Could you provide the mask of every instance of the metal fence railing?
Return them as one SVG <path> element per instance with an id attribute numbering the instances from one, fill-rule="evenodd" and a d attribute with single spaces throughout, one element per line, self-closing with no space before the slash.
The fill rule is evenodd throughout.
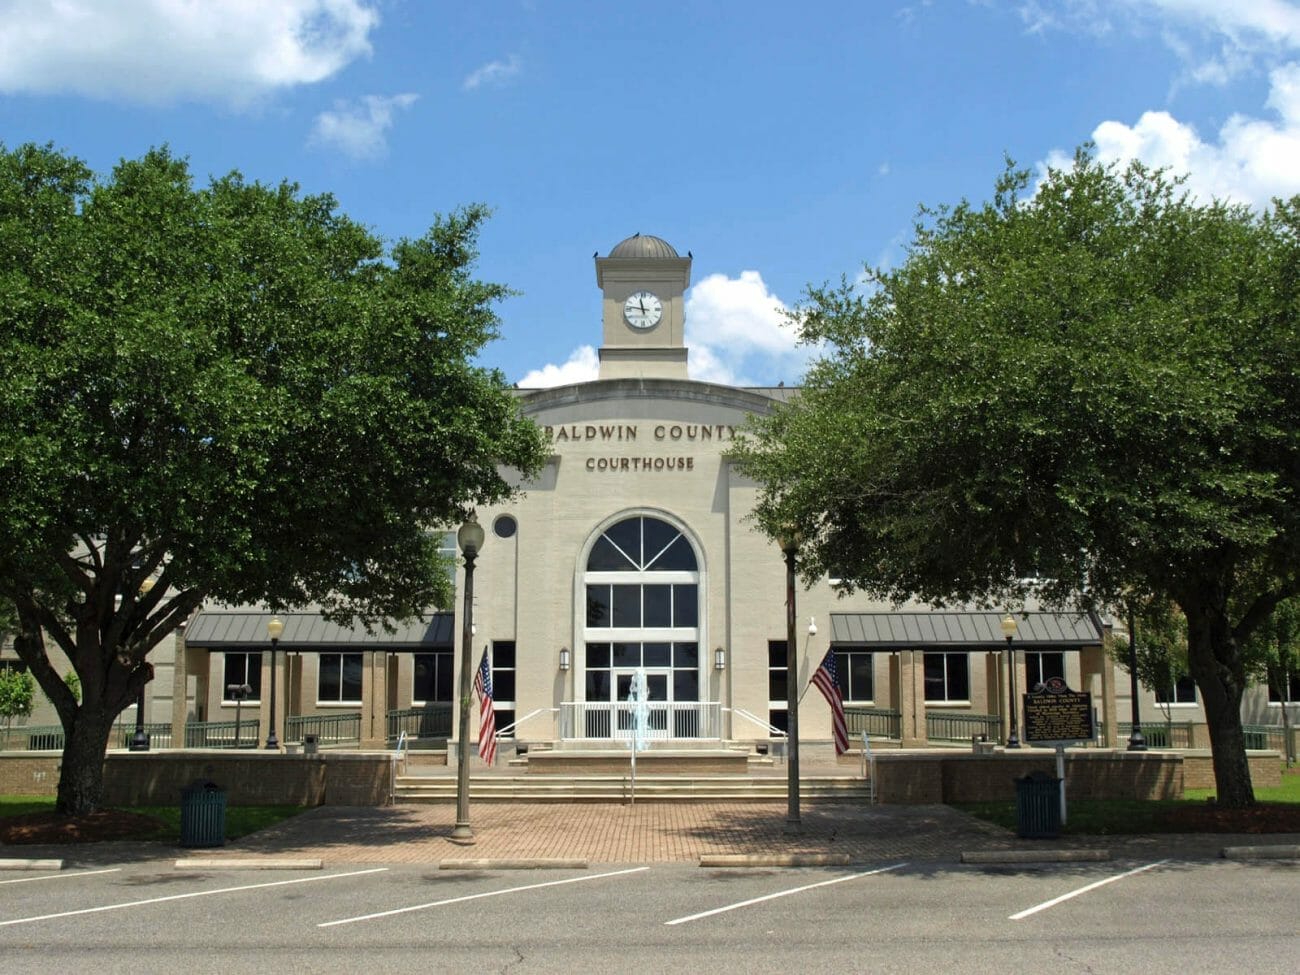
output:
<path id="1" fill-rule="evenodd" d="M 360 743 L 361 715 L 359 711 L 340 714 L 320 714 L 293 716 L 287 719 L 285 735 L 287 741 L 305 741 L 306 735 L 314 735 L 321 746 Z"/>
<path id="2" fill-rule="evenodd" d="M 649 702 L 641 706 L 646 708 L 644 733 L 647 739 L 719 739 L 721 732 L 721 708 L 719 702 Z M 560 734 L 562 739 L 615 739 L 630 738 L 634 733 L 637 704 L 629 701 L 614 702 L 563 702 L 560 707 Z"/>
<path id="3" fill-rule="evenodd" d="M 1183 722 L 1175 722 L 1153 721 L 1140 723 L 1142 734 L 1148 748 L 1177 749 L 1189 749 L 1193 747 L 1194 739 L 1194 723 L 1189 721 Z M 1128 741 L 1132 733 L 1132 722 L 1117 722 L 1118 741 L 1122 744 Z"/>
<path id="4" fill-rule="evenodd" d="M 447 739 L 451 737 L 453 707 L 450 702 L 403 709 L 388 710 L 386 721 L 386 734 L 389 741 L 397 741 L 404 733 L 407 739 L 427 740 L 432 739 Z"/>
<path id="5" fill-rule="evenodd" d="M 146 722 L 143 726 L 143 730 L 149 739 L 150 748 L 172 748 L 172 727 L 170 723 L 156 722 Z M 128 749 L 135 735 L 135 724 L 123 724 L 115 728 L 113 747 Z"/>
<path id="6" fill-rule="evenodd" d="M 257 748 L 260 741 L 260 722 L 255 718 L 238 721 L 189 722 L 185 728 L 185 748 Z"/>
<path id="7" fill-rule="evenodd" d="M 930 741 L 957 741 L 968 742 L 973 738 L 982 737 L 989 741 L 1000 741 L 1001 718 L 996 715 L 979 714 L 963 712 L 926 711 L 927 736 Z"/>
<path id="8" fill-rule="evenodd" d="M 871 737 L 897 740 L 901 738 L 901 721 L 900 712 L 895 709 L 856 707 L 845 707 L 845 716 L 848 733 L 851 739 L 857 739 L 864 733 Z"/>

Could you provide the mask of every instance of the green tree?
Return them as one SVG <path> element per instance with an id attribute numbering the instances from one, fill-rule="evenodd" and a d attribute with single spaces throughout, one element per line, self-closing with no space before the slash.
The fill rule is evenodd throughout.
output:
<path id="1" fill-rule="evenodd" d="M 1241 643 L 1282 599 L 1300 590 L 1300 422 L 1300 361 L 1295 314 L 1300 306 L 1300 198 L 1276 203 L 1263 215 L 1223 203 L 1197 203 L 1160 171 L 1102 166 L 1085 147 L 1068 168 L 1050 170 L 1032 195 L 1028 173 L 1008 164 L 989 203 L 921 211 L 907 258 L 897 269 L 867 270 L 865 288 L 848 283 L 812 289 L 796 316 L 804 340 L 826 344 L 797 401 L 756 422 L 735 456 L 762 487 L 756 518 L 771 533 L 790 522 L 807 537 L 802 569 L 809 576 L 827 572 L 882 598 L 1015 604 L 1032 593 L 1054 603 L 1115 601 L 1129 590 L 1168 596 L 1187 617 L 1189 664 L 1206 709 L 1220 801 L 1233 806 L 1254 802 L 1239 711 L 1249 672 Z"/>
<path id="2" fill-rule="evenodd" d="M 153 676 L 146 656 L 205 600 L 289 607 L 319 602 L 333 618 L 381 626 L 451 602 L 446 565 L 437 555 L 440 528 L 458 524 L 472 508 L 512 494 L 502 469 L 533 473 L 544 458 L 541 434 L 520 412 L 503 376 L 472 363 L 498 326 L 494 308 L 508 290 L 472 277 L 483 207 L 473 206 L 435 220 L 427 235 L 388 246 L 339 212 L 332 197 L 302 195 L 295 186 L 248 183 L 235 172 L 196 189 L 186 163 L 163 149 L 118 164 L 107 178 L 95 178 L 81 161 L 47 147 L 0 148 L 0 545 L 0 593 L 17 608 L 16 649 L 59 713 L 67 737 L 57 802 L 67 814 L 93 809 L 102 797 L 102 760 L 113 720 Z M 63 650 L 80 682 L 80 703 L 47 656 L 47 639 Z"/>
<path id="3" fill-rule="evenodd" d="M 1248 638 L 1248 651 L 1252 653 L 1255 662 L 1256 676 L 1264 681 L 1281 702 L 1281 711 L 1288 764 L 1294 764 L 1296 757 L 1293 746 L 1291 705 L 1293 701 L 1290 690 L 1295 677 L 1300 671 L 1300 598 L 1293 597 L 1280 602 L 1268 619 Z"/>
<path id="4" fill-rule="evenodd" d="M 13 717 L 26 717 L 32 713 L 35 690 L 35 683 L 29 673 L 6 667 L 0 670 L 0 717 L 5 718 L 5 738 L 7 743 Z"/>
<path id="5" fill-rule="evenodd" d="M 1139 681 L 1149 689 L 1170 692 L 1177 682 L 1189 673 L 1188 665 L 1186 620 L 1181 611 L 1166 597 L 1143 596 L 1129 593 L 1125 595 L 1119 607 L 1126 622 L 1131 618 L 1136 634 L 1136 670 Z M 1127 633 L 1122 637 L 1108 636 L 1106 647 L 1108 654 L 1128 673 L 1131 664 L 1128 640 L 1133 634 Z M 1171 698 L 1159 704 L 1168 727 L 1172 722 Z"/>

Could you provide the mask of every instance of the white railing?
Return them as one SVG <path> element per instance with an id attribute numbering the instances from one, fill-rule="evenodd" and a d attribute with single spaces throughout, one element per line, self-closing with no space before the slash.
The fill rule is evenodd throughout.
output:
<path id="1" fill-rule="evenodd" d="M 538 715 L 546 713 L 551 714 L 556 713 L 558 709 L 554 708 L 543 707 L 536 709 L 509 725 L 497 730 L 496 735 L 497 739 L 513 737 L 517 737 L 516 732 L 519 727 Z"/>
<path id="2" fill-rule="evenodd" d="M 635 721 L 634 709 L 639 706 L 646 708 L 645 737 L 651 740 L 693 739 L 721 740 L 721 708 L 719 702 L 650 702 L 639 705 L 633 702 L 563 702 L 560 707 L 560 735 L 561 739 L 614 740 L 629 739 L 634 735 Z"/>

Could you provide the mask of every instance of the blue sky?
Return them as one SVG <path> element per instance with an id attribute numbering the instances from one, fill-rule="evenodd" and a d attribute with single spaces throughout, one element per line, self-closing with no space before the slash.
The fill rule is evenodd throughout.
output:
<path id="1" fill-rule="evenodd" d="M 918 205 L 985 199 L 1006 155 L 1031 168 L 1058 162 L 1089 138 L 1107 159 L 1139 158 L 1188 173 L 1195 192 L 1259 205 L 1300 192 L 1300 4 L 1291 0 L 923 0 L 677 2 L 354 0 L 0 0 L 0 142 L 52 142 L 102 172 L 163 142 L 189 159 L 200 182 L 233 169 L 268 183 L 290 178 L 309 192 L 332 191 L 344 211 L 389 239 L 423 234 L 436 214 L 475 201 L 496 208 L 481 240 L 480 275 L 522 292 L 500 307 L 502 338 L 482 358 L 524 386 L 594 379 L 601 310 L 592 257 L 636 232 L 658 235 L 695 258 L 686 325 L 694 378 L 757 385 L 797 382 L 806 360 L 784 318 L 806 286 L 902 259 Z"/>

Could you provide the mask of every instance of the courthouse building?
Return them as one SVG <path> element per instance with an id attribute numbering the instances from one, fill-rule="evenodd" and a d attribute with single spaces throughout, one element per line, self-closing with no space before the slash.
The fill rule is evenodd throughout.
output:
<path id="1" fill-rule="evenodd" d="M 741 425 L 798 391 L 787 388 L 739 388 L 690 380 L 685 339 L 685 299 L 693 263 L 660 238 L 636 235 L 594 260 L 603 334 L 596 381 L 519 392 L 522 411 L 543 429 L 552 449 L 544 469 L 515 500 L 477 513 L 487 536 L 475 562 L 472 658 L 476 664 L 487 647 L 492 662 L 498 727 L 521 743 L 579 747 L 620 740 L 630 730 L 626 702 L 638 670 L 645 675 L 652 737 L 682 743 L 767 743 L 786 726 L 786 570 L 782 552 L 750 520 L 758 489 L 726 458 Z M 828 649 L 834 649 L 846 704 L 876 711 L 905 746 L 927 742 L 927 712 L 955 716 L 1004 714 L 1007 647 L 998 612 L 931 611 L 923 606 L 896 608 L 858 596 L 839 598 L 827 579 L 807 590 L 798 585 L 798 686 L 802 692 Z M 341 630 L 308 613 L 283 614 L 279 715 L 360 712 L 362 741 L 377 744 L 392 736 L 387 714 L 451 705 L 455 694 L 461 629 L 458 606 L 390 635 Z M 176 673 L 175 714 L 205 721 L 233 715 L 227 687 L 250 684 L 265 722 L 268 612 L 212 608 L 191 621 Z M 1023 610 L 1016 606 L 1017 679 L 1021 689 L 1052 675 L 1091 691 L 1103 714 L 1113 714 L 1115 695 L 1098 619 Z M 801 706 L 801 736 L 811 748 L 831 740 L 829 709 L 820 694 L 810 694 Z"/>
<path id="2" fill-rule="evenodd" d="M 685 299 L 693 263 L 660 238 L 636 235 L 594 260 L 603 340 L 597 380 L 548 389 L 518 390 L 521 410 L 544 430 L 552 451 L 543 471 L 511 502 L 477 512 L 486 537 L 475 563 L 471 660 L 490 654 L 502 744 L 584 749 L 620 743 L 631 731 L 627 700 L 638 674 L 644 674 L 651 737 L 676 745 L 768 748 L 786 726 L 786 564 L 778 545 L 757 531 L 750 516 L 759 490 L 726 457 L 742 424 L 798 393 L 789 387 L 739 388 L 691 380 L 685 339 Z M 1105 743 L 1114 744 L 1129 717 L 1128 680 L 1105 656 L 1100 618 L 1010 605 L 995 612 L 881 604 L 861 595 L 840 596 L 826 578 L 807 588 L 797 585 L 797 688 L 803 697 L 798 728 L 805 748 L 831 747 L 830 712 L 822 695 L 805 691 L 826 652 L 834 650 L 842 693 L 855 727 L 909 746 L 1006 734 L 1010 656 L 1019 692 L 1051 677 L 1063 677 L 1071 689 L 1090 691 Z M 279 742 L 293 743 L 309 732 L 370 747 L 390 745 L 401 731 L 431 741 L 452 735 L 463 619 L 458 603 L 388 633 L 338 627 L 309 610 L 282 614 L 274 686 L 267 624 L 273 615 L 257 607 L 205 607 L 175 640 L 155 650 L 145 722 L 174 747 L 219 742 L 231 732 L 213 725 L 241 718 L 245 733 L 265 739 L 273 711 Z M 1170 720 L 1204 724 L 1195 689 L 1186 681 L 1142 701 L 1144 725 Z M 1242 709 L 1247 722 L 1278 725 L 1281 711 L 1258 687 Z M 1010 610 L 1018 624 L 1009 645 L 999 623 Z M 57 721 L 46 706 L 30 723 Z M 447 551 L 455 554 L 455 526 L 448 526 Z"/>

